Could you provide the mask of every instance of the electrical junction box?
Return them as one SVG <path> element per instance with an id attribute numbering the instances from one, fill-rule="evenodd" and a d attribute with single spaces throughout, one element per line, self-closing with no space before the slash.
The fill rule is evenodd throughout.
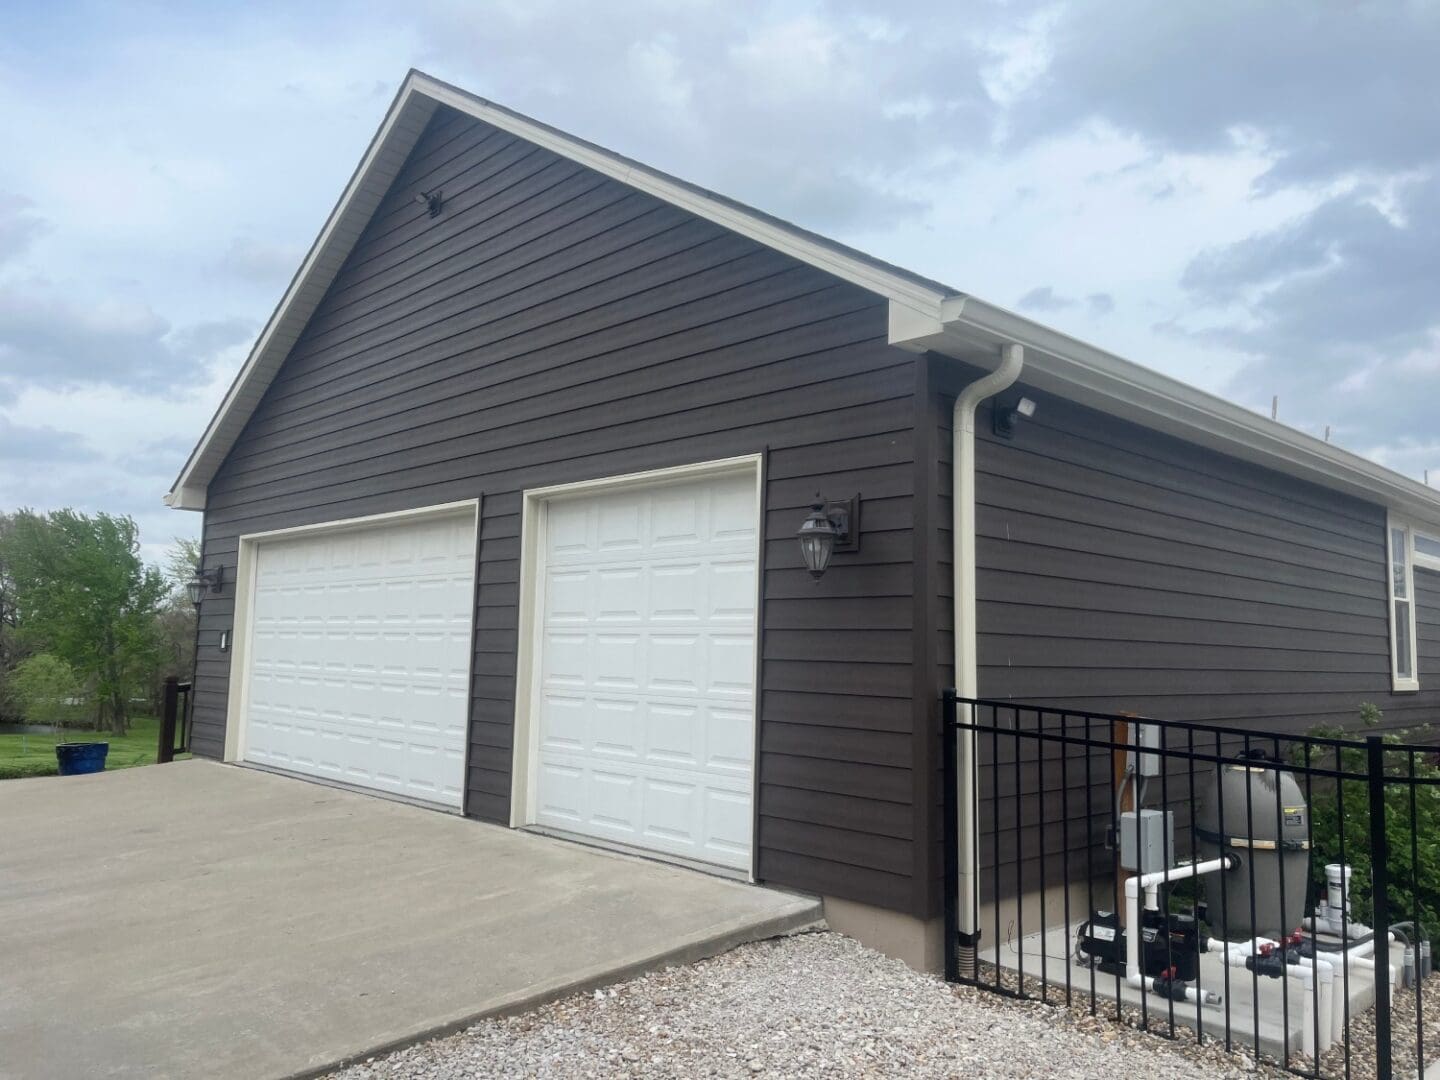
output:
<path id="1" fill-rule="evenodd" d="M 1145 753 L 1144 749 L 1160 750 L 1162 746 L 1162 727 L 1156 722 L 1132 721 L 1130 742 L 1137 748 L 1129 752 L 1129 766 L 1134 775 L 1141 777 L 1159 776 L 1163 770 L 1163 755 L 1157 752 Z"/>
<path id="2" fill-rule="evenodd" d="M 1123 869 L 1145 873 L 1166 869 L 1174 864 L 1176 857 L 1174 838 L 1173 814 L 1169 811 L 1143 809 L 1138 811 L 1128 811 L 1120 813 L 1119 824 L 1120 840 L 1119 844 L 1121 865 Z"/>

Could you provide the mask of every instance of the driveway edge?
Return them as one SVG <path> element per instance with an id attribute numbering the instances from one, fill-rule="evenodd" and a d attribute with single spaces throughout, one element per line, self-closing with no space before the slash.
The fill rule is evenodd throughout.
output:
<path id="1" fill-rule="evenodd" d="M 649 971 L 696 962 L 724 953 L 740 945 L 825 928 L 822 901 L 796 896 L 796 909 L 760 920 L 736 919 L 705 930 L 677 946 L 616 965 L 597 965 L 576 978 L 540 984 L 515 993 L 497 1004 L 426 1025 L 406 1035 L 387 1040 L 300 1071 L 284 1074 L 284 1080 L 310 1080 L 373 1057 L 386 1055 L 426 1041 L 454 1034 L 481 1020 L 519 1014 L 564 997 L 629 980 Z"/>

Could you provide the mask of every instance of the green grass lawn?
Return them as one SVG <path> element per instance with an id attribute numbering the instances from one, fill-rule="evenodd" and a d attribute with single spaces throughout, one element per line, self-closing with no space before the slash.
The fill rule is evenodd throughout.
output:
<path id="1" fill-rule="evenodd" d="M 36 776 L 57 775 L 58 769 L 54 746 L 60 742 L 83 742 L 106 741 L 110 744 L 105 766 L 106 770 L 153 764 L 157 753 L 159 719 L 154 717 L 141 717 L 132 720 L 126 736 L 116 736 L 106 733 L 62 729 L 59 735 L 45 734 L 0 734 L 0 780 Z"/>

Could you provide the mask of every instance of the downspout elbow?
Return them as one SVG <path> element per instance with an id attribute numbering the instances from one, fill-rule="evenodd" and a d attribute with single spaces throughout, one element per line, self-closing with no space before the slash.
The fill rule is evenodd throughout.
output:
<path id="1" fill-rule="evenodd" d="M 1001 361 L 997 368 L 969 384 L 957 396 L 953 407 L 954 432 L 974 432 L 974 418 L 978 405 L 983 401 L 1007 389 L 1017 381 L 1023 366 L 1024 354 L 1023 347 L 1017 344 L 1008 344 L 1001 348 Z"/>

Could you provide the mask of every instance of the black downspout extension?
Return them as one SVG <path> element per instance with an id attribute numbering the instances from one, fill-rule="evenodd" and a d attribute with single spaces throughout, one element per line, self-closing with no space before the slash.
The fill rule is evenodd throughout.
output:
<path id="1" fill-rule="evenodd" d="M 1372 869 L 1372 900 L 1375 941 L 1375 969 L 1376 1075 L 1379 1080 L 1390 1080 L 1393 1074 L 1391 1039 L 1391 1008 L 1388 972 L 1389 957 L 1388 930 L 1390 924 L 1388 866 L 1388 847 L 1385 824 L 1386 812 L 1385 806 L 1384 745 L 1382 736 L 1370 734 L 1367 738 L 1367 777 L 1370 817 L 1370 846 Z"/>

